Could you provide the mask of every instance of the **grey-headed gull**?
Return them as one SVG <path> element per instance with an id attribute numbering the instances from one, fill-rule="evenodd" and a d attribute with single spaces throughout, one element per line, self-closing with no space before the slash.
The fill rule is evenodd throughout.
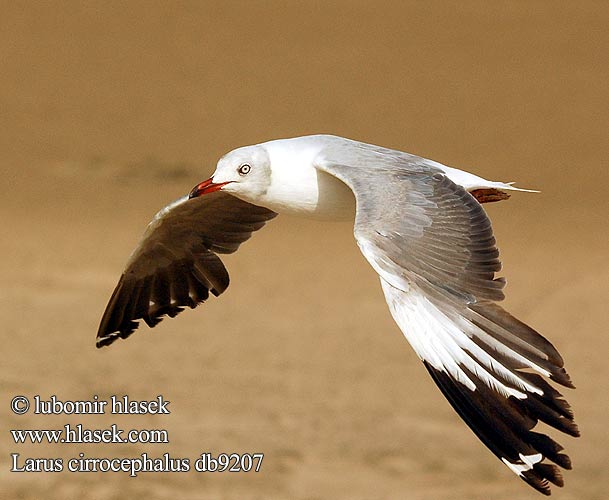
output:
<path id="1" fill-rule="evenodd" d="M 539 420 L 574 437 L 580 435 L 566 399 L 545 379 L 573 388 L 559 353 L 547 339 L 500 307 L 505 280 L 494 276 L 501 266 L 490 222 L 480 203 L 507 199 L 510 191 L 521 190 L 508 183 L 493 182 L 415 155 L 330 135 L 318 135 L 272 141 L 234 150 L 219 160 L 213 176 L 156 214 L 130 258 L 103 315 L 97 337 L 98 348 L 133 334 L 141 318 L 152 328 L 166 315 L 175 316 L 186 306 L 193 308 L 213 294 L 218 297 L 228 286 L 230 278 L 218 254 L 233 252 L 254 233 L 280 212 L 324 219 L 355 219 L 354 234 L 361 251 L 378 274 L 392 316 L 446 398 L 475 434 L 508 468 L 541 493 L 550 494 L 550 482 L 561 487 L 564 483 L 558 466 L 570 470 L 572 462 L 555 440 L 534 430 Z"/>

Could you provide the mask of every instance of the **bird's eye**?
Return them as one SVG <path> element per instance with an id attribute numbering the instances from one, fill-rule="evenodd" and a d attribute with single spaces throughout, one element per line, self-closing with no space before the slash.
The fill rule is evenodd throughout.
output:
<path id="1" fill-rule="evenodd" d="M 252 167 L 248 164 L 242 164 L 238 169 L 238 173 L 241 175 L 246 175 L 250 172 L 251 168 Z"/>

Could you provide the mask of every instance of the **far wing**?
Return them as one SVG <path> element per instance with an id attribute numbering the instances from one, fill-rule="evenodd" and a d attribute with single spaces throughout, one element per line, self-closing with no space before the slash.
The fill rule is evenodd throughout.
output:
<path id="1" fill-rule="evenodd" d="M 557 467 L 547 463 L 546 458 L 565 468 L 571 468 L 569 457 L 561 453 L 562 447 L 548 436 L 532 431 L 539 420 L 571 435 L 579 435 L 569 406 L 560 393 L 544 380 L 543 375 L 567 387 L 572 387 L 561 357 L 552 344 L 534 330 L 510 315 L 494 302 L 503 300 L 504 279 L 494 278 L 501 266 L 490 222 L 480 204 L 468 193 L 435 167 L 391 152 L 359 151 L 349 164 L 348 154 L 321 154 L 317 161 L 317 168 L 340 179 L 354 191 L 357 206 L 354 233 L 363 254 L 378 273 L 392 316 L 452 406 L 488 448 L 516 474 L 539 491 L 549 495 L 549 481 L 561 486 L 562 478 Z"/>
<path id="2" fill-rule="evenodd" d="M 174 317 L 186 306 L 193 308 L 208 298 L 210 292 L 218 297 L 229 285 L 229 275 L 217 253 L 232 253 L 257 230 L 278 214 L 270 210 L 248 203 L 221 191 L 195 198 L 182 197 L 159 212 L 149 224 L 139 244 L 130 257 L 103 315 L 97 335 L 97 347 L 109 345 L 118 338 L 126 338 L 139 326 L 138 319 L 142 319 L 152 328 L 166 315 Z"/>

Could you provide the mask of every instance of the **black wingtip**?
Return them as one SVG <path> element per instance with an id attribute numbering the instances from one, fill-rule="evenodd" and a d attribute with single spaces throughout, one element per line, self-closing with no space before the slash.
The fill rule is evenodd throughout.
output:
<path id="1" fill-rule="evenodd" d="M 558 467 L 545 461 L 550 460 L 565 469 L 571 469 L 571 459 L 565 454 L 559 452 L 563 449 L 550 436 L 532 431 L 539 419 L 568 434 L 578 435 L 570 409 L 557 391 L 549 391 L 549 384 L 544 384 L 545 399 L 536 398 L 531 393 L 523 400 L 518 400 L 513 397 L 504 398 L 481 384 L 472 390 L 453 379 L 445 372 L 434 367 L 425 360 L 424 365 L 451 405 L 486 446 L 525 482 L 544 495 L 551 495 L 551 483 L 559 487 L 565 485 Z M 475 379 L 472 373 L 462 367 L 471 378 Z M 529 378 L 538 377 L 529 374 Z"/>
<path id="2" fill-rule="evenodd" d="M 214 254 L 204 254 L 201 258 L 205 258 L 205 266 L 200 266 L 193 261 L 184 262 L 180 261 L 173 262 L 169 268 L 160 270 L 156 274 L 137 279 L 131 273 L 124 273 L 116 287 L 102 317 L 97 335 L 96 348 L 112 345 L 117 339 L 126 339 L 137 330 L 142 320 L 152 329 L 166 317 L 175 317 L 187 307 L 194 308 L 208 299 L 210 290 L 217 297 L 228 287 L 228 274 L 219 258 Z M 203 268 L 212 270 L 209 279 Z M 215 288 L 210 281 L 212 276 L 215 284 Z"/>
<path id="3" fill-rule="evenodd" d="M 119 339 L 125 339 L 129 337 L 139 326 L 139 322 L 131 320 L 124 326 L 118 331 L 102 331 L 101 328 L 98 332 L 96 342 L 96 348 L 101 348 L 110 345 Z"/>
<path id="4" fill-rule="evenodd" d="M 111 345 L 118 337 L 118 335 L 111 335 L 103 337 L 97 339 L 96 342 L 96 348 L 100 349 L 100 348 Z"/>

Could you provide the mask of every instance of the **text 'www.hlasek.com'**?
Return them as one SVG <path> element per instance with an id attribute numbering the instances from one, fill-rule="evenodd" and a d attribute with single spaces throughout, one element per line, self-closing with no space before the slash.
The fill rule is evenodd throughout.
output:
<path id="1" fill-rule="evenodd" d="M 122 472 L 134 477 L 147 472 L 260 472 L 264 453 L 219 453 L 203 452 L 192 458 L 172 457 L 168 452 L 156 457 L 144 452 L 134 457 L 97 457 L 83 451 L 70 458 L 24 456 L 17 451 L 10 454 L 10 471 L 17 473 L 54 472 Z M 34 414 L 42 417 L 52 415 L 170 415 L 169 402 L 161 395 L 151 400 L 133 400 L 126 396 L 111 396 L 108 400 L 101 399 L 96 395 L 89 400 L 80 401 L 62 400 L 53 395 L 45 399 L 37 395 L 32 398 L 21 396 L 13 397 L 10 404 L 12 412 L 17 415 Z M 79 423 L 67 423 L 60 428 L 50 429 L 10 429 L 11 437 L 15 445 L 45 445 L 45 451 L 54 446 L 59 447 L 64 444 L 169 444 L 169 432 L 165 429 L 124 429 L 115 424 L 102 428 L 88 428 Z"/>

